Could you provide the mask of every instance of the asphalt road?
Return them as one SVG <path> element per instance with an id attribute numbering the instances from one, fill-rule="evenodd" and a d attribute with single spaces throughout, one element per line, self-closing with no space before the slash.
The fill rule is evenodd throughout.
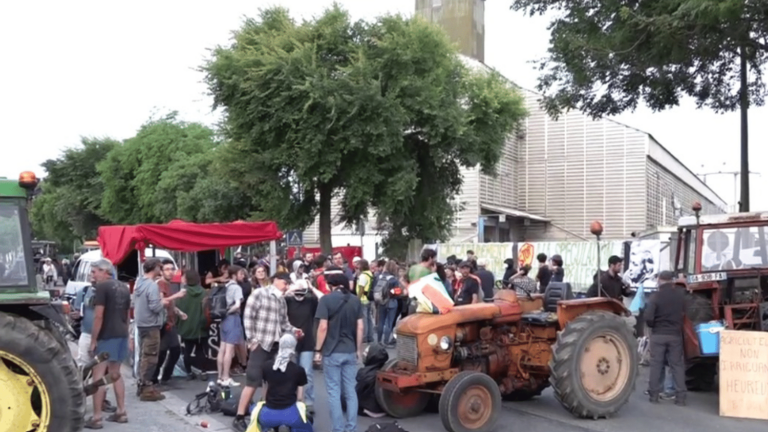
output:
<path id="1" fill-rule="evenodd" d="M 677 407 L 670 401 L 655 405 L 650 404 L 643 393 L 647 385 L 647 368 L 642 368 L 633 397 L 615 418 L 596 420 L 576 419 L 562 408 L 549 388 L 540 397 L 528 402 L 505 402 L 494 432 L 511 431 L 540 432 L 563 432 L 586 431 L 613 432 L 620 430 L 624 432 L 638 432 L 659 431 L 675 429 L 680 432 L 695 432 L 721 430 L 732 432 L 765 432 L 768 422 L 720 417 L 718 413 L 718 395 L 714 393 L 690 393 L 687 407 Z M 316 410 L 314 430 L 321 431 L 331 430 L 322 372 L 315 371 Z M 437 414 L 426 413 L 418 417 L 398 421 L 409 432 L 442 432 L 444 429 Z M 188 381 L 184 379 L 174 379 L 167 391 L 185 403 L 194 399 L 194 395 L 205 390 L 207 383 L 200 381 Z M 364 432 L 370 424 L 392 420 L 387 418 L 377 419 L 359 417 L 358 430 Z M 232 419 L 216 413 L 213 417 L 225 424 L 229 424 Z"/>

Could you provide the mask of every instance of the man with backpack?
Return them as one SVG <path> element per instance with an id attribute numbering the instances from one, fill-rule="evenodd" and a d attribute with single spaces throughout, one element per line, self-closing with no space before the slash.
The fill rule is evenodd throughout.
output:
<path id="1" fill-rule="evenodd" d="M 162 272 L 161 261 L 156 258 L 148 258 L 143 265 L 143 274 L 136 282 L 134 294 L 134 307 L 135 321 L 138 332 L 141 357 L 140 359 L 139 394 L 141 401 L 157 401 L 164 400 L 165 396 L 153 385 L 152 381 L 154 373 L 157 367 L 161 341 L 161 329 L 166 322 L 165 307 L 175 300 L 184 297 L 187 292 L 183 289 L 173 295 L 164 298 L 156 281 Z"/>
<path id="2" fill-rule="evenodd" d="M 325 273 L 327 283 L 333 290 L 331 294 L 323 296 L 320 300 L 315 318 L 319 320 L 316 341 L 314 360 L 316 364 L 322 363 L 331 416 L 332 432 L 357 431 L 358 402 L 355 387 L 358 362 L 363 360 L 363 349 L 364 312 L 359 298 L 351 292 L 348 278 L 344 274 L 341 268 L 329 267 Z M 346 402 L 346 421 L 342 409 L 341 400 L 342 394 Z"/>
<path id="3" fill-rule="evenodd" d="M 379 342 L 389 347 L 394 346 L 394 341 L 391 336 L 398 309 L 398 299 L 402 293 L 397 276 L 399 268 L 397 262 L 393 260 L 389 260 L 385 266 L 380 276 L 377 278 L 376 283 L 372 290 L 372 302 L 376 308 L 377 322 L 377 334 Z"/>

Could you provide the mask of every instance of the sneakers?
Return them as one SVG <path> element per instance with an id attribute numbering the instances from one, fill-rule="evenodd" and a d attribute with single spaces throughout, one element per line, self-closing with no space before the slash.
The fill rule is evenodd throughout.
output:
<path id="1" fill-rule="evenodd" d="M 235 417 L 232 424 L 233 429 L 238 432 L 246 432 L 248 428 L 248 425 L 244 418 L 241 418 Z"/>
<path id="2" fill-rule="evenodd" d="M 219 380 L 218 383 L 220 386 L 229 387 L 236 387 L 240 386 L 240 383 L 236 382 L 230 378 L 226 380 Z"/>
<path id="3" fill-rule="evenodd" d="M 660 399 L 663 400 L 674 400 L 676 397 L 677 396 L 673 393 L 667 392 L 660 394 Z"/>
<path id="4" fill-rule="evenodd" d="M 243 367 L 238 365 L 233 367 L 230 372 L 230 375 L 235 376 L 241 376 L 245 375 L 245 371 Z"/>

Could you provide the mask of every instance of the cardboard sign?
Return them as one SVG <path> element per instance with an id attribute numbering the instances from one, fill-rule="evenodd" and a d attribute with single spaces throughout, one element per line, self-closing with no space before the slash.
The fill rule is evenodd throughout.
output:
<path id="1" fill-rule="evenodd" d="M 768 420 L 768 332 L 723 330 L 720 335 L 719 383 L 720 403 L 720 416 Z"/>

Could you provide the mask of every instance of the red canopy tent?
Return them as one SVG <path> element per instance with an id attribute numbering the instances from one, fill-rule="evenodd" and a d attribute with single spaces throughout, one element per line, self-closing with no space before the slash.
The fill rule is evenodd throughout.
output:
<path id="1" fill-rule="evenodd" d="M 278 240 L 283 237 L 275 222 L 243 222 L 199 224 L 177 220 L 164 224 L 149 224 L 126 226 L 103 226 L 98 229 L 98 240 L 103 256 L 116 264 L 122 262 L 134 249 L 143 252 L 150 244 L 159 248 L 183 252 L 194 252 Z"/>

